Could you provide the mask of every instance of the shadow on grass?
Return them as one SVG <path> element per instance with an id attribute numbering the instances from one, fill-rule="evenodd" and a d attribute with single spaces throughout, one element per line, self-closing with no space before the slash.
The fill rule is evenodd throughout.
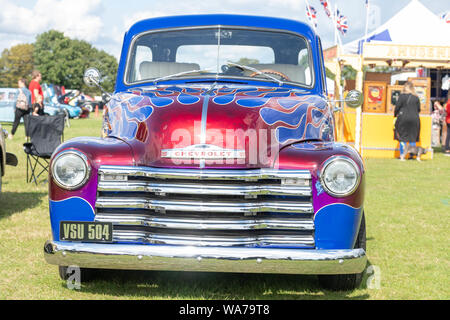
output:
<path id="1" fill-rule="evenodd" d="M 41 202 L 43 197 L 47 196 L 47 192 L 23 192 L 25 193 L 17 192 L 0 192 L 0 220 L 8 217 L 16 213 L 22 212 L 28 209 L 31 209 L 35 207 Z"/>
<path id="2" fill-rule="evenodd" d="M 273 300 L 316 299 L 320 300 L 331 299 L 346 299 L 359 300 L 368 299 L 369 295 L 365 293 L 357 296 L 350 296 L 353 291 L 347 291 L 337 292 L 325 290 L 320 287 L 316 276 L 258 274 L 191 272 L 157 271 L 135 271 L 113 270 L 96 271 L 95 280 L 81 284 L 81 292 L 103 295 L 110 295 L 119 297 L 161 299 L 216 299 L 221 300 L 236 299 L 243 300 L 247 299 L 254 300 Z M 66 282 L 61 283 L 66 288 Z"/>

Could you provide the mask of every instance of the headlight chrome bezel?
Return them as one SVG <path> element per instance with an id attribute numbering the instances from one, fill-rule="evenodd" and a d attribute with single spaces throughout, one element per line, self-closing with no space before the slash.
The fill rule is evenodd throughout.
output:
<path id="1" fill-rule="evenodd" d="M 67 150 L 63 151 L 56 156 L 52 161 L 51 170 L 53 180 L 57 186 L 66 190 L 75 190 L 79 189 L 85 185 L 89 179 L 91 174 L 91 167 L 87 156 L 83 152 L 76 150 L 70 149 L 72 150 Z M 58 161 L 63 157 L 68 155 L 74 155 L 78 157 L 82 160 L 84 165 L 86 169 L 85 176 L 81 182 L 73 186 L 69 186 L 65 184 L 60 181 L 55 173 L 55 166 Z"/>
<path id="2" fill-rule="evenodd" d="M 355 161 L 350 158 L 346 156 L 332 156 L 323 163 L 321 169 L 319 178 L 320 182 L 324 189 L 329 195 L 337 198 L 341 198 L 349 196 L 353 194 L 358 188 L 360 186 L 362 173 L 360 168 Z M 325 172 L 329 166 L 338 161 L 344 161 L 348 163 L 352 166 L 356 173 L 357 177 L 356 183 L 354 185 L 350 190 L 345 193 L 338 193 L 331 190 L 327 185 L 325 181 Z"/>

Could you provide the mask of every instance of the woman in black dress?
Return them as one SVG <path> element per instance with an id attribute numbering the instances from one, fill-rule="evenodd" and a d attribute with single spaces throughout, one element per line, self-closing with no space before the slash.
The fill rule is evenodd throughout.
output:
<path id="1" fill-rule="evenodd" d="M 404 84 L 404 89 L 398 100 L 395 108 L 394 115 L 397 119 L 395 125 L 395 139 L 400 142 L 400 159 L 404 161 L 405 157 L 406 142 L 414 146 L 418 140 L 419 142 L 420 132 L 420 120 L 419 116 L 420 110 L 420 101 L 415 92 L 413 84 L 409 81 Z"/>

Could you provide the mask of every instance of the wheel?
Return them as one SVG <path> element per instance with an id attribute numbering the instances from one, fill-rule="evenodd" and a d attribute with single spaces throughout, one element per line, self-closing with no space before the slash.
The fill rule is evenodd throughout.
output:
<path id="1" fill-rule="evenodd" d="M 352 290 L 358 287 L 361 283 L 363 276 L 364 270 L 363 272 L 356 274 L 327 275 L 322 275 L 318 276 L 320 284 L 327 289 L 338 291 L 343 291 Z M 361 223 L 356 242 L 354 248 L 361 248 L 366 250 L 366 234 L 365 217 L 363 212 Z"/>
<path id="2" fill-rule="evenodd" d="M 94 110 L 94 106 L 91 104 L 85 104 L 84 106 L 89 112 L 93 112 Z"/>
<path id="3" fill-rule="evenodd" d="M 80 274 L 80 278 L 78 279 L 80 283 L 92 281 L 95 277 L 95 273 L 96 269 L 80 268 L 79 270 Z M 65 266 L 58 266 L 60 279 L 65 281 L 69 279 L 69 277 L 73 275 L 74 271 L 73 270 L 69 270 L 69 267 Z M 70 273 L 68 272 L 71 271 Z"/>
<path id="4" fill-rule="evenodd" d="M 0 166 L 0 194 L 2 190 L 2 175 L 3 173 L 1 165 Z M 1 153 L 1 149 L 0 151 Z M 0 159 L 1 161 L 1 157 Z"/>

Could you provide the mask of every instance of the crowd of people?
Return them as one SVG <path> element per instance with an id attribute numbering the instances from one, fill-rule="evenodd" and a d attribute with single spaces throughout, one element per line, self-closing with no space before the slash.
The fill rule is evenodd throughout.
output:
<path id="1" fill-rule="evenodd" d="M 11 132 L 8 136 L 9 139 L 13 139 L 19 124 L 22 118 L 31 113 L 33 115 L 37 116 L 44 115 L 44 107 L 43 103 L 44 99 L 43 91 L 40 83 L 42 79 L 42 74 L 38 70 L 34 70 L 31 75 L 32 79 L 27 89 L 27 85 L 26 80 L 22 78 L 18 80 L 18 94 L 16 100 L 14 104 L 15 108 L 14 120 Z"/>

